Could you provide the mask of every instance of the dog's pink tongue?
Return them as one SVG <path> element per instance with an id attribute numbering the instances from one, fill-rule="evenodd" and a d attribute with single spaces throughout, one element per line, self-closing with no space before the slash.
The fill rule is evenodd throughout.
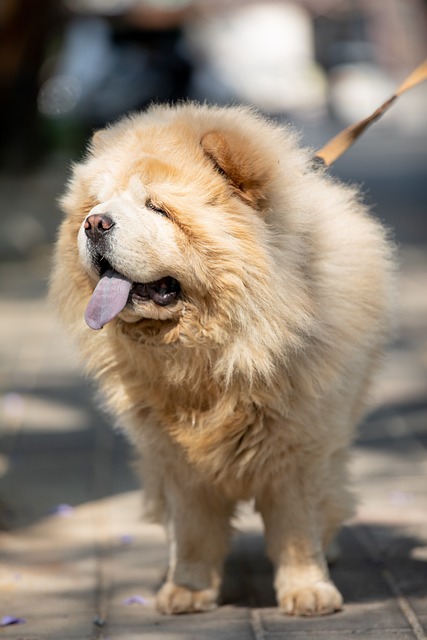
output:
<path id="1" fill-rule="evenodd" d="M 85 312 L 85 320 L 88 326 L 94 330 L 98 330 L 113 319 L 122 311 L 126 304 L 132 286 L 132 282 L 114 270 L 108 270 L 103 275 L 97 285 L 92 295 Z"/>

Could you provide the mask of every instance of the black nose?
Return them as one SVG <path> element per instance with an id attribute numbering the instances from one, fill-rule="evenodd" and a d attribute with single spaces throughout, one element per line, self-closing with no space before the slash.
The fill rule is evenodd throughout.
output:
<path id="1" fill-rule="evenodd" d="M 100 241 L 105 235 L 115 224 L 111 217 L 105 214 L 93 214 L 88 216 L 84 223 L 84 227 L 86 235 L 92 242 L 96 243 Z"/>

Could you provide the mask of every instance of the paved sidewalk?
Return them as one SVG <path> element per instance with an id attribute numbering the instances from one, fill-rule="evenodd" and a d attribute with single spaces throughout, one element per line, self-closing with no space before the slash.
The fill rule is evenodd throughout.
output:
<path id="1" fill-rule="evenodd" d="M 260 522 L 247 506 L 242 511 L 233 548 L 227 563 L 222 607 L 212 613 L 165 618 L 154 611 L 153 596 L 162 580 L 167 558 L 164 534 L 159 527 L 141 522 L 139 487 L 129 468 L 130 452 L 122 436 L 113 432 L 97 408 L 92 386 L 82 376 L 69 345 L 44 301 L 45 262 L 0 264 L 0 369 L 1 381 L 0 492 L 2 527 L 0 534 L 0 617 L 13 616 L 26 622 L 0 627 L 0 639 L 40 640 L 137 639 L 147 636 L 151 640 L 196 639 L 247 640 L 287 640 L 342 639 L 356 635 L 374 640 L 420 640 L 427 637 L 427 468 L 426 457 L 427 429 L 427 255 L 421 250 L 402 253 L 402 332 L 385 365 L 373 400 L 377 408 L 362 429 L 353 460 L 354 481 L 361 499 L 356 518 L 344 527 L 341 537 L 343 554 L 331 572 L 346 601 L 343 613 L 316 619 L 286 618 L 275 609 L 271 567 L 265 557 Z"/>

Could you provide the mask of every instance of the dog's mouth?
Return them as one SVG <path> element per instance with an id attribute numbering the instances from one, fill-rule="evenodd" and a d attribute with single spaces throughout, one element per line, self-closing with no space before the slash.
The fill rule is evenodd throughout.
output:
<path id="1" fill-rule="evenodd" d="M 99 330 L 106 324 L 112 320 L 131 302 L 145 302 L 152 301 L 157 305 L 164 307 L 174 302 L 181 292 L 180 284 L 176 279 L 170 276 L 166 276 L 154 281 L 146 283 L 135 283 L 114 269 L 104 257 L 100 257 L 97 261 L 97 265 L 100 275 L 100 279 L 92 294 L 85 313 L 85 320 L 89 327 L 95 330 Z"/>

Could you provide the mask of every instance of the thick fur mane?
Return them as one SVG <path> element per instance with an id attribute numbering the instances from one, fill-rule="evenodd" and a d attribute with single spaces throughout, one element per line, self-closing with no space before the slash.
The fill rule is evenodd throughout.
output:
<path id="1" fill-rule="evenodd" d="M 152 108 L 146 112 L 126 118 L 112 128 L 95 135 L 87 159 L 75 169 L 62 204 L 68 216 L 61 230 L 51 292 L 71 331 L 77 335 L 87 368 L 100 379 L 109 403 L 121 414 L 155 404 L 165 409 L 165 396 L 191 413 L 209 398 L 214 405 L 226 391 L 247 399 L 252 395 L 275 398 L 272 404 L 290 407 L 300 395 L 316 397 L 332 390 L 338 378 L 345 379 L 348 362 L 364 358 L 372 343 L 378 345 L 387 331 L 381 319 L 388 300 L 389 249 L 383 229 L 370 218 L 355 190 L 337 183 L 322 171 L 312 171 L 310 150 L 301 150 L 293 133 L 256 115 L 252 110 L 239 107 L 228 109 L 190 105 Z M 193 287 L 180 314 L 169 319 L 128 323 L 118 319 L 97 333 L 87 328 L 83 322 L 84 309 L 93 287 L 78 262 L 76 242 L 78 228 L 92 206 L 99 200 L 101 188 L 100 166 L 121 185 L 131 158 L 138 157 L 140 147 L 180 168 L 178 177 L 169 173 L 165 178 L 176 199 L 185 260 L 194 267 L 188 277 Z"/>

